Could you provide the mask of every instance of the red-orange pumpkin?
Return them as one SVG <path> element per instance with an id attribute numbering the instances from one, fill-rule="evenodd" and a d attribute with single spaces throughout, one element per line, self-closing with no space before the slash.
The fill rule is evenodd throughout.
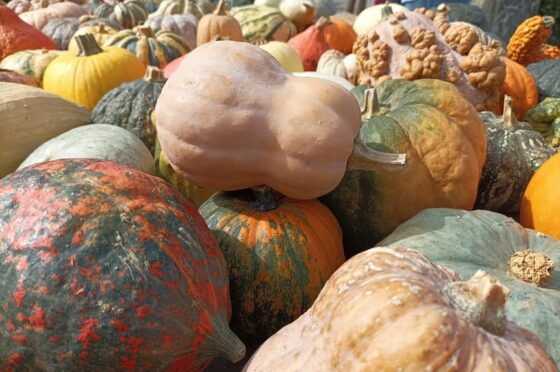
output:
<path id="1" fill-rule="evenodd" d="M 326 35 L 324 29 L 329 23 L 328 19 L 322 17 L 322 18 L 318 20 L 316 24 L 309 27 L 303 32 L 295 36 L 288 41 L 288 44 L 294 48 L 302 60 L 305 71 L 316 71 L 317 65 L 321 55 L 329 49 L 331 49 L 331 45 L 327 41 Z"/>

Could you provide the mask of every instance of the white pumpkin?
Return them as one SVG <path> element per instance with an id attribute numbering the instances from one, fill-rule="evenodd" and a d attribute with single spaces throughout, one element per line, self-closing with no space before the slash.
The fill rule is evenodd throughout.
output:
<path id="1" fill-rule="evenodd" d="M 279 6 L 280 11 L 283 15 L 294 23 L 300 31 L 305 29 L 305 28 L 313 23 L 313 19 L 316 12 L 315 7 L 312 1 L 308 0 L 282 0 Z"/>
<path id="2" fill-rule="evenodd" d="M 34 164 L 58 159 L 77 158 L 89 158 L 109 160 L 122 163 L 150 174 L 155 174 L 154 160 L 149 150 L 140 139 L 126 129 L 114 125 L 104 124 L 90 124 L 70 130 L 46 142 L 31 153 L 18 169 Z"/>
<path id="3" fill-rule="evenodd" d="M 342 53 L 333 49 L 331 49 L 322 54 L 317 66 L 317 72 L 329 74 L 343 78 L 354 84 L 356 81 L 356 57 L 353 53 L 346 56 Z"/>
<path id="4" fill-rule="evenodd" d="M 308 72 L 297 72 L 292 74 L 299 77 L 309 77 L 325 79 L 338 84 L 350 91 L 355 87 L 355 85 L 343 78 L 330 74 L 319 72 L 306 71 Z"/>
<path id="5" fill-rule="evenodd" d="M 273 56 L 288 72 L 303 72 L 304 70 L 303 64 L 300 57 L 294 49 L 288 44 L 284 42 L 276 41 L 271 41 L 261 46 L 259 46 Z"/>
<path id="6" fill-rule="evenodd" d="M 382 22 L 384 18 L 383 12 L 384 6 L 390 6 L 392 13 L 408 11 L 408 9 L 400 4 L 393 3 L 389 3 L 385 4 L 376 5 L 369 7 L 363 10 L 358 16 L 355 21 L 353 26 L 354 30 L 358 36 L 361 35 L 366 34 L 373 28 L 378 24 Z"/>

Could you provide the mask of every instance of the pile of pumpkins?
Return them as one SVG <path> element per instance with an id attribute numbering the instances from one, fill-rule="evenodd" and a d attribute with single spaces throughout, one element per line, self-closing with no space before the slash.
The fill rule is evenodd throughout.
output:
<path id="1" fill-rule="evenodd" d="M 560 366 L 560 158 L 560 48 L 547 44 L 555 19 L 537 15 L 524 21 L 507 43 L 466 20 L 450 20 L 452 6 L 410 11 L 399 4 L 374 5 L 355 15 L 343 12 L 344 4 L 306 0 L 219 2 L 204 0 L 12 0 L 0 9 L 0 370 L 95 370 L 246 371 L 515 370 L 556 371 Z"/>

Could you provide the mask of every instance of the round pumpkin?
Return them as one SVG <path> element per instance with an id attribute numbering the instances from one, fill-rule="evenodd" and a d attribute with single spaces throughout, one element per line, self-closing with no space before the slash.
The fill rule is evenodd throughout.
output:
<path id="1" fill-rule="evenodd" d="M 78 30 L 80 22 L 77 18 L 71 17 L 66 18 L 57 18 L 49 20 L 47 24 L 42 28 L 42 32 L 51 38 L 57 45 L 60 50 L 67 50 L 70 41 L 76 31 Z"/>
<path id="2" fill-rule="evenodd" d="M 560 76 L 560 59 L 556 59 L 552 60 L 547 60 L 527 65 L 527 68 L 535 80 L 541 101 L 548 97 L 556 98 L 560 98 L 560 79 L 557 78 Z"/>
<path id="3" fill-rule="evenodd" d="M 71 51 L 58 57 L 47 67 L 44 75 L 43 86 L 45 90 L 59 95 L 64 98 L 83 105 L 92 110 L 105 93 L 123 83 L 137 79 L 144 75 L 146 68 L 143 62 L 127 50 L 117 47 L 108 46 L 101 50 L 92 34 L 78 35 L 76 40 L 80 49 L 80 55 L 74 55 Z"/>
<path id="4" fill-rule="evenodd" d="M 148 18 L 148 13 L 141 1 L 133 0 L 118 1 L 113 4 L 106 3 L 101 0 L 92 0 L 92 6 L 94 15 L 103 18 L 108 18 L 119 23 L 126 29 L 130 29 L 144 22 Z"/>
<path id="5" fill-rule="evenodd" d="M 384 21 L 389 16 L 394 13 L 407 11 L 408 9 L 404 6 L 397 3 L 391 3 L 387 2 L 386 4 L 382 4 L 371 6 L 360 12 L 353 25 L 353 28 L 357 35 L 361 35 L 368 34 L 375 26 Z"/>
<path id="6" fill-rule="evenodd" d="M 4 299 L 0 335 L 0 369 L 40 370 L 48 366 L 55 366 L 61 370 L 163 369 L 201 371 L 215 355 L 225 356 L 234 361 L 241 360 L 245 347 L 227 326 L 231 310 L 225 261 L 203 219 L 189 203 L 160 179 L 122 164 L 94 159 L 65 159 L 29 166 L 0 181 L 0 240 L 5 248 L 0 251 L 0 297 Z"/>
<path id="7" fill-rule="evenodd" d="M 417 251 L 400 247 L 393 250 L 380 247 L 363 253 L 349 260 L 334 273 L 309 311 L 266 341 L 256 352 L 245 368 L 246 372 L 317 371 L 443 371 L 447 370 L 468 371 L 526 371 L 533 370 L 552 372 L 556 370 L 537 336 L 507 319 L 503 309 L 509 302 L 510 290 L 486 272 L 479 271 L 467 281 L 443 266 L 437 266 Z"/>
<path id="8" fill-rule="evenodd" d="M 356 40 L 356 34 L 351 25 L 350 25 L 345 21 L 336 17 L 330 17 L 328 22 L 324 28 L 324 32 L 327 43 L 333 48 L 347 55 L 352 53 L 353 45 Z"/>
<path id="9" fill-rule="evenodd" d="M 506 76 L 501 91 L 502 94 L 510 96 L 512 99 L 512 108 L 518 119 L 522 119 L 527 111 L 537 105 L 539 101 L 539 95 L 536 83 L 531 75 L 525 67 L 507 58 L 503 58 L 506 66 Z M 503 113 L 502 109 L 502 105 L 495 111 L 499 114 Z"/>
<path id="10" fill-rule="evenodd" d="M 347 80 L 352 83 L 355 83 L 356 79 L 356 59 L 354 53 L 346 56 L 342 53 L 331 48 L 321 55 L 317 65 L 317 72 L 330 74 Z"/>
<path id="11" fill-rule="evenodd" d="M 299 32 L 300 31 L 304 30 L 313 23 L 313 19 L 316 12 L 315 7 L 312 1 L 308 0 L 282 0 L 278 6 L 280 12 L 296 26 Z"/>
<path id="12" fill-rule="evenodd" d="M 353 93 L 364 108 L 359 138 L 370 148 L 381 151 L 407 154 L 407 167 L 399 172 L 373 171 L 349 169 L 336 189 L 321 199 L 333 212 L 341 224 L 347 257 L 371 247 L 390 233 L 400 224 L 424 209 L 435 207 L 470 209 L 474 206 L 479 182 L 486 157 L 487 140 L 484 125 L 475 109 L 452 84 L 434 79 L 425 79 L 416 81 L 392 80 L 383 81 L 374 91 L 365 86 L 358 86 Z"/>
<path id="13" fill-rule="evenodd" d="M 558 213 L 560 206 L 560 188 L 558 187 L 560 180 L 560 152 L 545 162 L 535 173 L 531 179 L 524 194 L 521 202 L 520 217 L 520 223 L 524 226 L 544 233 L 560 239 L 560 216 Z M 560 346 L 556 347 L 560 350 Z"/>
<path id="14" fill-rule="evenodd" d="M 37 86 L 36 80 L 28 76 L 22 75 L 18 73 L 13 71 L 0 68 L 0 82 L 8 82 L 12 83 L 23 84 L 35 87 Z"/>
<path id="15" fill-rule="evenodd" d="M 40 49 L 38 50 L 26 50 L 17 52 L 3 59 L 0 63 L 0 68 L 13 71 L 25 76 L 32 78 L 36 81 L 38 86 L 42 86 L 43 76 L 46 69 L 52 60 L 63 53 L 62 51 L 53 51 L 45 49 Z"/>
<path id="16" fill-rule="evenodd" d="M 325 29 L 329 23 L 328 18 L 320 18 L 317 23 L 309 27 L 303 32 L 295 36 L 288 41 L 288 43 L 299 55 L 302 61 L 305 71 L 316 71 L 318 62 L 322 54 L 333 47 L 327 42 Z"/>
<path id="17" fill-rule="evenodd" d="M 266 6 L 252 5 L 247 5 L 232 8 L 232 16 L 237 20 L 241 27 L 244 39 L 247 42 L 255 44 L 262 44 L 271 40 L 286 42 L 291 38 L 297 34 L 297 27 L 290 21 L 284 17 L 278 8 Z"/>
<path id="18" fill-rule="evenodd" d="M 201 18 L 197 28 L 197 47 L 205 43 L 216 40 L 229 40 L 242 42 L 244 41 L 241 27 L 234 17 L 225 13 L 225 0 L 220 0 L 216 8 L 212 14 L 206 14 Z"/>
<path id="19" fill-rule="evenodd" d="M 493 212 L 480 210 L 471 212 L 448 209 L 428 209 L 401 225 L 388 237 L 378 244 L 382 247 L 409 247 L 417 250 L 432 260 L 435 264 L 444 266 L 455 271 L 463 277 L 469 277 L 479 270 L 483 270 L 499 280 L 512 291 L 504 309 L 508 319 L 536 334 L 542 341 L 548 353 L 556 363 L 560 366 L 560 341 L 557 330 L 560 326 L 558 311 L 560 307 L 560 241 L 525 228 L 510 218 Z"/>
<path id="20" fill-rule="evenodd" d="M 200 207 L 199 211 L 217 240 L 227 262 L 230 275 L 230 287 L 232 302 L 232 329 L 243 338 L 263 340 L 297 318 L 310 307 L 328 278 L 344 261 L 341 231 L 335 218 L 330 211 L 316 200 L 296 201 L 283 197 L 271 189 L 265 187 L 251 190 L 215 194 Z"/>
<path id="21" fill-rule="evenodd" d="M 80 23 L 79 28 L 95 26 L 103 24 L 115 30 L 122 30 L 123 26 L 117 22 L 109 18 L 104 18 L 98 17 L 94 15 L 87 15 L 79 17 L 79 21 Z"/>
<path id="22" fill-rule="evenodd" d="M 303 64 L 300 57 L 296 51 L 288 43 L 277 41 L 270 41 L 265 44 L 259 46 L 269 53 L 289 72 L 304 72 Z"/>
<path id="23" fill-rule="evenodd" d="M 150 174 L 155 174 L 154 162 L 150 152 L 142 142 L 135 135 L 124 129 L 113 125 L 103 124 L 91 124 L 72 129 L 46 142 L 33 151 L 19 166 L 18 170 L 34 164 L 60 159 L 80 158 L 101 159 L 122 163 Z"/>
<path id="24" fill-rule="evenodd" d="M 85 7 L 72 2 L 68 2 L 64 2 L 56 3 L 48 6 L 48 7 L 22 13 L 19 16 L 22 20 L 36 28 L 38 30 L 42 30 L 50 20 L 60 18 L 76 18 L 88 14 L 88 9 Z"/>
<path id="25" fill-rule="evenodd" d="M 214 9 L 214 5 L 210 1 L 206 0 L 163 0 L 157 10 L 156 14 L 160 15 L 183 14 L 191 14 L 198 19 L 202 18 L 203 15 L 211 13 Z"/>
<path id="26" fill-rule="evenodd" d="M 98 25 L 94 25 L 80 28 L 75 32 L 69 43 L 68 47 L 68 51 L 73 54 L 76 55 L 80 53 L 80 50 L 77 42 L 76 41 L 76 36 L 81 35 L 92 34 L 94 37 L 98 45 L 104 45 L 112 36 L 119 31 L 103 23 L 99 23 Z"/>
<path id="27" fill-rule="evenodd" d="M 165 15 L 151 14 L 143 25 L 149 26 L 156 33 L 161 30 L 165 30 L 170 31 L 180 36 L 189 46 L 192 51 L 196 46 L 196 31 L 198 23 L 198 19 L 192 14 L 181 14 Z"/>

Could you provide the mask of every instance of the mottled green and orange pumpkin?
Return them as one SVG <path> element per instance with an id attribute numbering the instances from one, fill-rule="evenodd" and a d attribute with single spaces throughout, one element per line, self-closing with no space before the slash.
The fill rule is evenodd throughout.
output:
<path id="1" fill-rule="evenodd" d="M 11 70 L 23 75 L 31 77 L 37 82 L 38 86 L 42 86 L 42 82 L 44 73 L 49 64 L 58 56 L 65 52 L 45 49 L 40 49 L 36 50 L 25 50 L 17 52 L 1 60 L 0 64 L 0 68 Z"/>
<path id="2" fill-rule="evenodd" d="M 223 355 L 234 361 L 241 360 L 245 347 L 227 326 L 230 309 L 226 263 L 203 219 L 189 203 L 160 179 L 119 163 L 89 159 L 65 159 L 33 165 L 16 172 L 0 181 L 0 298 L 2 305 L 0 320 L 0 370 L 144 370 L 201 371 L 214 356 Z"/>

